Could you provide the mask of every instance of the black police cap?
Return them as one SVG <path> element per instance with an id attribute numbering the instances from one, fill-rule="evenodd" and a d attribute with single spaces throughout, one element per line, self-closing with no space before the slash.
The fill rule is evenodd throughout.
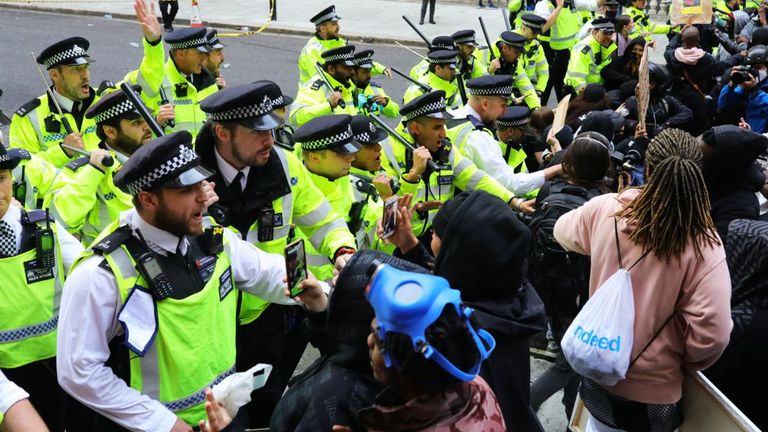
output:
<path id="1" fill-rule="evenodd" d="M 524 36 L 515 32 L 509 31 L 505 31 L 500 34 L 501 42 L 519 51 L 523 51 L 525 43 L 527 42 L 527 38 Z"/>
<path id="2" fill-rule="evenodd" d="M 215 174 L 201 165 L 201 159 L 192 149 L 192 135 L 186 131 L 179 131 L 174 133 L 156 138 L 139 147 L 116 174 L 114 178 L 114 184 L 123 191 L 136 197 L 140 192 L 161 188 L 180 188 L 195 185 Z"/>
<path id="3" fill-rule="evenodd" d="M 30 159 L 29 153 L 25 150 L 16 148 L 12 149 L 6 149 L 4 145 L 0 142 L 0 170 L 13 170 L 19 164 L 22 159 Z"/>
<path id="4" fill-rule="evenodd" d="M 351 125 L 354 138 L 356 141 L 364 145 L 371 145 L 376 144 L 386 139 L 388 135 L 384 129 L 378 127 L 372 122 L 368 116 L 362 115 L 357 115 L 352 118 Z"/>
<path id="5" fill-rule="evenodd" d="M 471 95 L 482 96 L 497 96 L 505 98 L 510 98 L 512 94 L 514 81 L 513 77 L 509 75 L 485 75 L 479 77 L 470 79 L 466 83 L 467 92 Z"/>
<path id="6" fill-rule="evenodd" d="M 452 36 L 438 36 L 433 38 L 430 45 L 430 49 L 431 51 L 443 49 L 452 50 L 456 50 L 456 44 Z"/>
<path id="7" fill-rule="evenodd" d="M 455 69 L 456 68 L 457 56 L 458 55 L 457 51 L 449 50 L 439 50 L 428 53 L 427 58 L 427 62 L 431 64 L 441 65 L 445 65 L 450 66 Z"/>
<path id="8" fill-rule="evenodd" d="M 208 29 L 206 35 L 207 45 L 214 49 L 214 50 L 218 49 L 222 49 L 226 47 L 226 45 L 222 43 L 218 37 L 218 33 L 216 29 Z"/>
<path id="9" fill-rule="evenodd" d="M 47 69 L 60 65 L 81 65 L 91 63 L 95 61 L 86 53 L 90 45 L 87 39 L 80 37 L 71 37 L 58 42 L 44 49 L 38 56 L 36 61 Z"/>
<path id="10" fill-rule="evenodd" d="M 607 17 L 598 17 L 591 21 L 593 31 L 594 30 L 598 30 L 606 32 L 615 32 L 615 28 L 614 19 Z"/>
<path id="11" fill-rule="evenodd" d="M 537 33 L 540 33 L 543 29 L 544 24 L 547 23 L 545 19 L 535 14 L 528 13 L 523 15 L 521 19 L 522 24 L 528 27 Z"/>
<path id="12" fill-rule="evenodd" d="M 470 45 L 477 46 L 476 37 L 476 32 L 473 30 L 461 30 L 452 34 L 451 37 L 456 45 L 462 44 L 466 44 Z"/>
<path id="13" fill-rule="evenodd" d="M 359 67 L 369 69 L 373 68 L 374 64 L 373 65 L 373 60 L 374 50 L 363 50 L 361 51 L 355 52 L 353 57 L 353 61 L 356 67 Z"/>
<path id="14" fill-rule="evenodd" d="M 85 113 L 85 117 L 89 119 L 94 119 L 95 123 L 99 124 L 112 119 L 119 118 L 123 118 L 131 120 L 142 117 L 139 112 L 121 89 L 105 94 L 89 108 Z M 133 85 L 132 90 L 138 94 L 143 90 L 140 85 Z"/>
<path id="15" fill-rule="evenodd" d="M 403 123 L 422 116 L 427 116 L 433 118 L 450 120 L 454 117 L 446 111 L 446 93 L 442 90 L 439 90 L 421 95 L 415 98 L 403 106 L 399 112 L 403 119 Z"/>
<path id="16" fill-rule="evenodd" d="M 284 94 L 278 84 L 270 80 L 258 80 L 253 82 L 256 84 L 266 84 L 266 92 L 268 96 L 272 102 L 273 108 L 283 108 L 288 106 L 292 104 L 294 100 L 291 96 Z"/>
<path id="17" fill-rule="evenodd" d="M 511 106 L 506 108 L 504 113 L 496 119 L 496 126 L 501 128 L 514 127 L 519 127 L 528 124 L 531 112 L 526 106 Z"/>
<path id="18" fill-rule="evenodd" d="M 309 151 L 330 150 L 340 154 L 353 154 L 360 150 L 360 144 L 355 141 L 351 127 L 352 116 L 345 114 L 316 117 L 295 130 L 294 137 L 295 142 L 301 143 L 302 149 Z"/>
<path id="19" fill-rule="evenodd" d="M 328 21 L 337 21 L 341 19 L 341 17 L 337 15 L 335 5 L 331 5 L 318 13 L 309 20 L 316 26 L 318 26 Z"/>
<path id="20" fill-rule="evenodd" d="M 325 64 L 343 64 L 349 66 L 355 66 L 354 59 L 355 45 L 347 45 L 326 51 L 321 54 Z"/>
<path id="21" fill-rule="evenodd" d="M 252 83 L 226 87 L 205 98 L 200 104 L 201 110 L 208 114 L 209 119 L 218 122 L 235 122 L 250 129 L 259 131 L 275 129 L 279 124 L 272 115 L 274 107 L 270 94 L 270 84 L 265 82 Z"/>
<path id="22" fill-rule="evenodd" d="M 207 32 L 206 28 L 181 28 L 171 32 L 165 36 L 165 40 L 171 49 L 186 49 L 195 48 L 201 52 L 207 53 L 211 52 L 211 47 L 208 45 Z"/>

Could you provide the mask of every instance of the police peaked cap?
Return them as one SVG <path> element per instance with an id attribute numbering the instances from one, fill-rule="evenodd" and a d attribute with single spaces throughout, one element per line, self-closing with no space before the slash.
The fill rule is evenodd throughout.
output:
<path id="1" fill-rule="evenodd" d="M 363 50 L 361 51 L 355 52 L 353 57 L 353 61 L 356 67 L 360 67 L 368 69 L 373 68 L 373 60 L 374 50 Z"/>
<path id="2" fill-rule="evenodd" d="M 322 53 L 321 56 L 324 60 L 324 64 L 343 64 L 349 66 L 355 66 L 354 59 L 355 45 L 346 45 L 344 46 L 328 50 Z"/>
<path id="3" fill-rule="evenodd" d="M 513 76 L 504 74 L 506 75 L 486 75 L 471 79 L 466 82 L 466 87 L 467 91 L 470 95 L 483 96 L 497 96 L 505 98 L 510 98 L 512 94 L 514 81 Z"/>
<path id="4" fill-rule="evenodd" d="M 43 65 L 47 70 L 59 65 L 68 65 L 72 66 L 92 63 L 94 61 L 87 53 L 90 44 L 87 39 L 80 37 L 71 37 L 58 42 L 48 47 L 41 52 L 36 59 L 37 63 Z"/>
<path id="5" fill-rule="evenodd" d="M 428 93 L 426 93 L 415 98 L 401 108 L 399 112 L 403 118 L 403 122 L 407 122 L 413 119 L 423 116 L 427 116 L 433 118 L 450 120 L 454 117 L 446 111 L 446 94 L 442 89 Z"/>
<path id="6" fill-rule="evenodd" d="M 204 28 L 184 28 L 171 31 L 164 39 L 171 49 L 187 49 L 196 48 L 199 52 L 209 53 L 213 49 L 208 45 L 207 30 Z"/>
<path id="7" fill-rule="evenodd" d="M 341 19 L 341 17 L 337 15 L 335 5 L 331 5 L 318 13 L 309 20 L 316 26 L 318 26 L 328 21 L 337 21 Z"/>
<path id="8" fill-rule="evenodd" d="M 253 83 L 226 87 L 205 98 L 200 104 L 201 110 L 208 114 L 209 119 L 218 122 L 235 122 L 250 129 L 259 131 L 275 129 L 279 124 L 272 114 L 274 107 L 273 100 L 270 94 L 274 94 L 271 83 L 262 81 Z"/>
<path id="9" fill-rule="evenodd" d="M 427 61 L 429 64 L 444 65 L 448 65 L 454 68 L 456 67 L 457 59 L 458 52 L 453 50 L 439 50 L 428 53 L 427 57 Z"/>
<path id="10" fill-rule="evenodd" d="M 431 51 L 444 49 L 451 50 L 456 50 L 456 44 L 452 36 L 438 36 L 433 38 L 430 44 L 429 50 Z"/>
<path id="11" fill-rule="evenodd" d="M 593 30 L 598 30 L 606 32 L 615 32 L 615 28 L 614 19 L 607 17 L 598 17 L 591 21 Z"/>
<path id="12" fill-rule="evenodd" d="M 253 82 L 253 84 L 266 84 L 266 92 L 268 96 L 271 100 L 273 108 L 283 108 L 288 106 L 292 104 L 295 99 L 290 96 L 284 94 L 278 84 L 272 81 L 268 80 L 258 80 Z"/>
<path id="13" fill-rule="evenodd" d="M 531 112 L 526 106 L 509 106 L 501 116 L 496 119 L 496 126 L 501 128 L 518 127 L 528 124 Z"/>
<path id="14" fill-rule="evenodd" d="M 159 188 L 181 188 L 195 185 L 212 176 L 214 173 L 201 165 L 201 159 L 192 149 L 192 135 L 186 131 L 179 131 L 156 138 L 139 147 L 136 151 L 126 162 L 114 177 L 114 184 L 124 192 L 134 196 L 138 195 L 142 191 L 147 191 Z"/>
<path id="15" fill-rule="evenodd" d="M 0 170 L 11 170 L 15 169 L 22 159 L 27 159 L 31 158 L 27 150 L 18 148 L 6 149 L 4 145 L 0 142 Z"/>
<path id="16" fill-rule="evenodd" d="M 351 126 L 352 116 L 345 114 L 330 115 L 314 118 L 297 129 L 293 136 L 295 141 L 301 144 L 303 150 L 311 151 L 328 150 L 344 155 L 353 154 L 360 150 L 361 146 L 355 141 Z"/>
<path id="17" fill-rule="evenodd" d="M 522 25 L 524 25 L 530 28 L 539 34 L 543 29 L 543 27 L 547 20 L 535 14 L 527 13 L 529 14 L 524 14 L 521 18 Z"/>
<path id="18" fill-rule="evenodd" d="M 139 112 L 122 90 L 118 90 L 106 94 L 94 103 L 85 113 L 85 118 L 92 119 L 98 124 L 116 118 L 133 120 L 141 117 Z M 139 85 L 133 85 L 132 88 L 135 93 L 139 94 L 142 89 Z"/>
<path id="19" fill-rule="evenodd" d="M 368 116 L 362 115 L 357 115 L 352 117 L 351 126 L 354 137 L 356 141 L 364 145 L 373 145 L 385 140 L 389 134 L 383 129 L 378 127 L 372 122 Z"/>
<path id="20" fill-rule="evenodd" d="M 461 30 L 452 34 L 451 37 L 456 45 L 462 44 L 466 44 L 470 45 L 477 46 L 476 37 L 476 32 L 473 30 Z"/>
<path id="21" fill-rule="evenodd" d="M 218 31 L 215 29 L 208 29 L 206 34 L 207 44 L 213 49 L 222 49 L 226 47 L 226 45 L 222 43 L 218 37 Z"/>
<path id="22" fill-rule="evenodd" d="M 523 51 L 525 43 L 527 42 L 527 38 L 524 36 L 515 32 L 509 31 L 505 31 L 501 33 L 500 38 L 501 42 L 519 51 Z"/>

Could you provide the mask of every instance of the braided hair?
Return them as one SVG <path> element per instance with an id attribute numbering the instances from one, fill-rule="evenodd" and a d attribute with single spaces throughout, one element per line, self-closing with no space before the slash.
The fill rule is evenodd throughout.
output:
<path id="1" fill-rule="evenodd" d="M 646 155 L 646 168 L 649 178 L 647 183 L 640 194 L 615 216 L 634 221 L 638 225 L 629 237 L 634 243 L 643 246 L 644 252 L 650 250 L 659 258 L 668 262 L 682 254 L 691 241 L 698 259 L 703 259 L 702 247 L 718 245 L 720 241 L 710 214 L 711 207 L 703 175 L 701 171 L 702 155 L 695 138 L 686 132 L 678 129 L 665 129 L 650 143 Z"/>

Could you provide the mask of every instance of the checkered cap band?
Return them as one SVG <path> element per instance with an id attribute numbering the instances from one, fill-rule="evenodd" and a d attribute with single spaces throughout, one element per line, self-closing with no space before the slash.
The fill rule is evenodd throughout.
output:
<path id="1" fill-rule="evenodd" d="M 428 58 L 428 63 L 433 64 L 450 64 L 455 63 L 457 62 L 456 57 L 451 57 L 449 58 L 441 58 L 437 59 L 433 58 Z"/>
<path id="2" fill-rule="evenodd" d="M 455 44 L 464 44 L 475 43 L 476 41 L 475 37 L 467 36 L 468 37 L 458 38 L 454 40 Z"/>
<path id="3" fill-rule="evenodd" d="M 485 88 L 471 88 L 467 87 L 467 90 L 470 95 L 483 96 L 508 96 L 512 94 L 513 90 L 513 86 L 501 86 L 503 87 Z"/>
<path id="4" fill-rule="evenodd" d="M 404 119 L 408 121 L 423 115 L 444 111 L 446 108 L 446 103 L 445 98 L 440 98 L 440 99 L 418 108 L 412 112 L 404 114 Z"/>
<path id="5" fill-rule="evenodd" d="M 615 31 L 615 27 L 613 23 L 609 22 L 604 22 L 606 23 L 601 23 L 593 25 L 593 30 L 594 30 Z"/>
<path id="6" fill-rule="evenodd" d="M 335 135 L 314 140 L 306 141 L 301 141 L 302 148 L 306 150 L 321 150 L 326 149 L 334 145 L 334 144 L 343 143 L 352 139 L 353 135 L 351 127 L 350 125 L 346 130 Z"/>
<path id="7" fill-rule="evenodd" d="M 194 48 L 208 44 L 208 40 L 204 37 L 200 38 L 194 39 L 174 43 L 169 43 L 169 46 L 174 49 L 181 49 Z"/>
<path id="8" fill-rule="evenodd" d="M 376 132 L 376 126 L 372 123 L 369 124 L 369 129 L 370 133 L 367 131 L 359 133 L 355 135 L 354 134 L 354 139 L 358 141 L 365 142 L 372 142 L 373 140 L 374 135 Z"/>
<path id="9" fill-rule="evenodd" d="M 6 154 L 0 155 L 0 163 L 8 161 L 12 158 L 11 157 L 7 152 Z"/>
<path id="10" fill-rule="evenodd" d="M 66 60 L 87 56 L 86 51 L 81 47 L 77 45 L 73 45 L 70 49 L 57 53 L 43 61 L 43 65 L 47 68 L 49 68 L 54 65 L 62 62 Z"/>
<path id="11" fill-rule="evenodd" d="M 354 55 L 353 51 L 348 53 L 342 53 L 325 57 L 323 57 L 324 61 L 327 63 L 338 61 L 343 61 L 347 60 L 352 61 L 354 60 Z"/>
<path id="12" fill-rule="evenodd" d="M 524 118 L 515 120 L 507 121 L 499 119 L 496 120 L 496 125 L 502 127 L 508 127 L 521 126 L 525 125 L 529 123 L 529 119 L 530 118 L 526 117 Z"/>
<path id="13" fill-rule="evenodd" d="M 94 116 L 94 121 L 98 124 L 100 123 L 118 116 L 126 112 L 134 110 L 132 103 L 126 99 L 120 103 Z"/>
<path id="14" fill-rule="evenodd" d="M 273 111 L 273 107 L 278 101 L 273 102 L 269 97 L 265 96 L 261 103 L 238 107 L 217 113 L 211 113 L 209 116 L 211 120 L 218 121 L 239 120 L 263 116 Z M 282 101 L 282 94 L 280 98 L 281 99 L 280 104 Z"/>
<path id="15" fill-rule="evenodd" d="M 373 62 L 372 55 L 373 54 L 370 54 L 364 57 L 359 57 L 353 58 L 354 63 L 359 66 L 361 65 L 368 64 Z"/>
<path id="16" fill-rule="evenodd" d="M 543 24 L 528 21 L 523 17 L 521 20 L 522 24 L 530 28 L 535 29 L 541 29 L 543 28 Z"/>
<path id="17" fill-rule="evenodd" d="M 313 23 L 318 24 L 320 24 L 328 20 L 330 20 L 336 17 L 336 12 L 337 11 L 333 10 L 328 13 L 317 18 L 313 21 Z"/>
<path id="18" fill-rule="evenodd" d="M 281 95 L 270 102 L 274 106 L 279 106 L 284 104 L 284 97 L 281 93 Z"/>
<path id="19" fill-rule="evenodd" d="M 179 154 L 171 159 L 166 161 L 159 166 L 143 176 L 125 186 L 129 194 L 134 195 L 155 185 L 154 183 L 165 176 L 172 173 L 196 160 L 198 156 L 193 150 L 186 146 L 180 144 L 179 149 Z"/>

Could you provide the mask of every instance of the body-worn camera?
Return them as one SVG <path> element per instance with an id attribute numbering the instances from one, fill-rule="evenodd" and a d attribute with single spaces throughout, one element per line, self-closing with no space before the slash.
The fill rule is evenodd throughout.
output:
<path id="1" fill-rule="evenodd" d="M 736 85 L 741 84 L 751 79 L 755 79 L 759 76 L 759 72 L 756 68 L 749 66 L 744 66 L 738 67 L 738 66 L 733 68 L 734 70 L 731 76 L 730 81 Z"/>

